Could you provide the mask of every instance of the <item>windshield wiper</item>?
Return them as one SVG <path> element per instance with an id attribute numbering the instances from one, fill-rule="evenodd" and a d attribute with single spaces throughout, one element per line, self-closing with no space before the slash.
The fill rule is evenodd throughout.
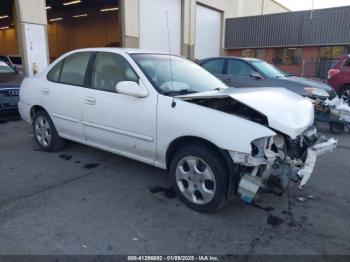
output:
<path id="1" fill-rule="evenodd" d="M 164 92 L 164 95 L 171 96 L 185 95 L 188 94 L 197 93 L 197 91 L 190 89 L 181 89 L 183 90 L 170 91 Z"/>

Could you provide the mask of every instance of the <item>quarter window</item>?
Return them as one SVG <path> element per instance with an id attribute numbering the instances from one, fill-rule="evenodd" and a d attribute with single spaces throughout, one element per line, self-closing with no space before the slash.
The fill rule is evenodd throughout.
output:
<path id="1" fill-rule="evenodd" d="M 227 74 L 237 76 L 250 76 L 252 72 L 256 71 L 250 66 L 244 62 L 237 60 L 228 60 L 227 69 Z"/>
<path id="2" fill-rule="evenodd" d="M 119 55 L 110 53 L 98 53 L 96 57 L 94 68 L 92 76 L 92 87 L 95 89 L 112 92 L 116 92 L 116 86 L 119 82 L 126 81 L 131 81 L 138 82 L 138 77 L 125 58 Z"/>
<path id="3" fill-rule="evenodd" d="M 59 81 L 63 83 L 72 85 L 83 86 L 85 77 L 86 70 L 88 66 L 89 60 L 91 56 L 91 52 L 86 52 L 82 53 L 79 53 L 73 54 L 65 58 L 64 61 L 61 74 Z"/>
<path id="4" fill-rule="evenodd" d="M 216 60 L 211 60 L 207 62 L 206 62 L 201 66 L 208 71 L 213 74 L 222 74 L 224 65 L 224 60 L 222 59 L 214 59 Z"/>
<path id="5" fill-rule="evenodd" d="M 60 62 L 53 67 L 49 72 L 47 76 L 47 79 L 50 81 L 54 82 L 58 82 L 59 80 L 60 73 L 61 71 L 61 67 L 63 62 L 62 61 Z"/>

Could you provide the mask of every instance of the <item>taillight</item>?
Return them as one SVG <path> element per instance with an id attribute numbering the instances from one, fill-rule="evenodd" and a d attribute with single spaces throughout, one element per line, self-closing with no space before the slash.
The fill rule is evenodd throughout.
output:
<path id="1" fill-rule="evenodd" d="M 338 69 L 330 69 L 328 72 L 328 80 L 332 78 L 332 77 L 340 72 L 340 70 Z"/>

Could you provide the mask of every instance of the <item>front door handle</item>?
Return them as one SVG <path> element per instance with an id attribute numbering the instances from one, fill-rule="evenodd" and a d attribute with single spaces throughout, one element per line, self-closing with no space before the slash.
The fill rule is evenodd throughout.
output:
<path id="1" fill-rule="evenodd" d="M 225 77 L 224 82 L 231 82 L 231 78 L 226 78 Z"/>
<path id="2" fill-rule="evenodd" d="M 48 88 L 44 88 L 43 87 L 42 92 L 44 95 L 48 95 L 50 93 Z"/>
<path id="3" fill-rule="evenodd" d="M 91 105 L 95 105 L 96 103 L 96 99 L 92 97 L 86 97 L 85 99 L 85 103 Z"/>

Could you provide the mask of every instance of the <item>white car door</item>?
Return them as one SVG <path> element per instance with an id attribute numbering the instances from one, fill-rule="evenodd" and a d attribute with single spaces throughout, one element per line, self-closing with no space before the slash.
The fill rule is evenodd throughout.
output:
<path id="1" fill-rule="evenodd" d="M 77 141 L 85 142 L 84 132 L 82 123 L 83 119 L 83 101 L 85 90 L 84 86 L 86 73 L 92 52 L 80 52 L 69 55 L 60 62 L 55 65 L 48 73 L 46 82 L 41 86 L 42 100 L 45 108 L 51 117 L 60 136 Z"/>
<path id="2" fill-rule="evenodd" d="M 86 96 L 84 99 L 84 128 L 86 139 L 89 144 L 115 152 L 144 162 L 153 163 L 155 158 L 156 142 L 156 111 L 157 95 L 154 93 L 150 93 L 149 97 L 141 98 L 116 93 L 116 86 L 119 82 L 126 81 L 132 81 L 145 85 L 126 59 L 120 54 L 104 52 L 97 52 L 91 75 L 91 87 L 86 90 Z"/>

